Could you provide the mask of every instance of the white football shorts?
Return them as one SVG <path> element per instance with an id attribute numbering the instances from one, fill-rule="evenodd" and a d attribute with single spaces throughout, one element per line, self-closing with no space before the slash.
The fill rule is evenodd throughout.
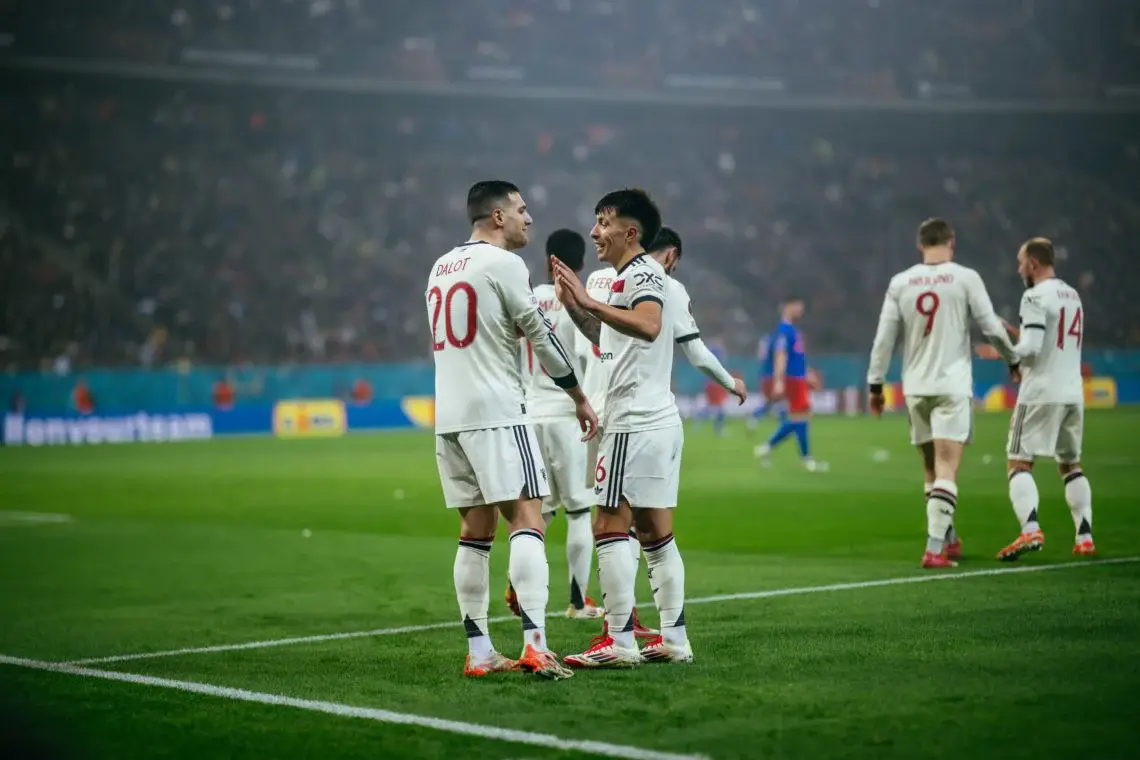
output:
<path id="1" fill-rule="evenodd" d="M 680 425 L 640 432 L 604 433 L 595 467 L 594 499 L 599 505 L 614 508 L 619 506 L 623 498 L 634 508 L 674 508 L 677 504 L 683 443 L 683 429 Z"/>
<path id="2" fill-rule="evenodd" d="M 441 434 L 436 436 L 436 458 L 446 506 L 450 508 L 474 507 L 514 501 L 523 496 L 527 498 L 544 498 L 550 494 L 546 470 L 535 433 L 530 423 L 512 426 Z"/>
<path id="3" fill-rule="evenodd" d="M 596 466 L 598 461 L 599 452 L 604 435 L 604 431 L 599 422 L 599 432 L 592 439 L 586 442 L 585 484 L 588 491 L 593 494 L 597 479 L 597 470 Z M 593 504 L 597 502 L 597 498 L 591 497 Z"/>
<path id="4" fill-rule="evenodd" d="M 588 486 L 582 482 L 582 474 L 587 468 L 587 444 L 581 441 L 582 434 L 577 419 L 546 421 L 533 423 L 542 457 L 548 469 L 550 495 L 543 501 L 543 512 L 553 512 L 560 506 L 568 512 L 578 512 L 590 509 L 593 505 L 592 483 Z"/>
<path id="5" fill-rule="evenodd" d="M 966 444 L 972 440 L 972 399 L 967 396 L 907 396 L 905 400 L 910 428 L 912 445 L 921 445 L 937 440 L 945 440 Z"/>
<path id="6" fill-rule="evenodd" d="M 1084 409 L 1082 404 L 1019 404 L 1015 408 L 1011 421 L 1007 445 L 1008 458 L 1017 461 L 1031 462 L 1038 457 L 1053 457 L 1061 464 L 1074 464 L 1079 462 L 1081 457 L 1083 434 Z"/>

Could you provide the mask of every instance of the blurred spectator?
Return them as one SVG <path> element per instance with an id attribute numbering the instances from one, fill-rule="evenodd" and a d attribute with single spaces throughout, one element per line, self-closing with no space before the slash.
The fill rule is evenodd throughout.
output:
<path id="1" fill-rule="evenodd" d="M 379 101 L 352 95 L 28 77 L 0 94 L 5 130 L 0 182 L 6 189 L 0 214 L 0 357 L 8 368 L 52 367 L 65 374 L 90 365 L 231 364 L 428 359 L 427 325 L 422 296 L 427 263 L 468 234 L 462 203 L 469 183 L 495 175 L 521 184 L 536 221 L 531 246 L 521 252 L 541 280 L 541 238 L 560 225 L 589 231 L 594 200 L 617 186 L 647 187 L 687 242 L 681 271 L 705 331 L 723 333 L 732 351 L 751 354 L 760 330 L 770 328 L 779 299 L 791 291 L 809 294 L 804 328 L 816 350 L 866 352 L 888 276 L 914 261 L 913 230 L 924 216 L 945 215 L 958 229 L 960 260 L 981 270 L 1003 315 L 1011 319 L 1021 293 L 1012 256 L 1023 239 L 1040 233 L 1057 241 L 1061 273 L 1086 298 L 1088 346 L 1139 344 L 1140 314 L 1132 301 L 1139 277 L 1129 256 L 1140 229 L 1140 136 L 1128 115 L 1023 115 L 838 111 L 765 111 L 518 100 L 505 110 L 500 101 L 386 95 Z"/>

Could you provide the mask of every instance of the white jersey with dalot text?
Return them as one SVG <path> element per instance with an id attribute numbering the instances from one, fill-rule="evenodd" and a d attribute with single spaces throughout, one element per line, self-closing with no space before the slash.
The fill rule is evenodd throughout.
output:
<path id="1" fill-rule="evenodd" d="M 1007 361 L 1012 355 L 1012 346 L 996 314 L 984 283 L 976 270 L 951 262 L 937 264 L 918 264 L 893 277 L 886 293 L 871 354 L 868 378 L 870 384 L 883 384 L 900 329 L 903 340 L 903 391 L 905 396 L 973 396 L 971 317 Z"/>
<path id="2" fill-rule="evenodd" d="M 446 253 L 433 264 L 425 295 L 435 366 L 435 427 L 437 434 L 520 425 L 527 422 L 524 390 L 519 365 L 519 331 L 532 342 L 536 358 L 550 376 L 569 386 L 577 383 L 571 357 L 540 308 L 531 286 L 527 266 L 518 255 L 487 243 L 470 241 Z"/>
<path id="3" fill-rule="evenodd" d="M 655 301 L 663 306 L 660 334 L 651 342 L 624 335 L 603 323 L 600 334 L 600 358 L 609 375 L 606 397 L 606 433 L 637 432 L 659 429 L 681 424 L 671 387 L 674 341 L 674 325 L 667 319 L 666 292 L 667 276 L 660 264 L 643 253 L 630 261 L 613 277 L 608 302 L 611 307 L 630 310 L 643 301 Z"/>
<path id="4" fill-rule="evenodd" d="M 1058 278 L 1050 278 L 1034 285 L 1023 294 L 1019 311 L 1021 330 L 1043 330 L 1042 348 L 1037 355 L 1025 358 L 1020 365 L 1022 380 L 1018 393 L 1018 404 L 1084 404 L 1084 386 L 1081 370 L 1083 327 L 1083 311 L 1081 299 L 1077 291 Z"/>
<path id="5" fill-rule="evenodd" d="M 523 375 L 528 419 L 536 423 L 556 420 L 575 419 L 575 406 L 569 395 L 555 384 L 536 357 L 533 344 L 525 338 L 520 341 L 521 358 L 520 362 Z M 583 347 L 578 340 L 577 330 L 561 302 L 555 297 L 554 286 L 550 284 L 542 284 L 534 287 L 534 293 L 541 309 L 553 326 L 554 332 L 563 346 L 569 348 L 573 346 L 576 372 L 582 371 L 586 359 L 579 354 Z M 587 395 L 592 404 L 594 398 Z"/>
<path id="6" fill-rule="evenodd" d="M 582 382 L 583 390 L 599 418 L 600 425 L 604 419 L 606 396 L 609 380 L 608 366 L 600 360 L 600 348 L 579 332 L 576 331 L 577 346 L 580 353 L 589 357 Z M 604 303 L 608 301 L 611 287 L 616 275 L 614 268 L 608 267 L 591 273 L 584 284 L 588 294 L 592 299 Z"/>

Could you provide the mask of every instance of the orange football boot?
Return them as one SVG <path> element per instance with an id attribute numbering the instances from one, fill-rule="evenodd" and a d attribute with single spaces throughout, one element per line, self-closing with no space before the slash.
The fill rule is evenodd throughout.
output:
<path id="1" fill-rule="evenodd" d="M 1016 561 L 1024 554 L 1041 550 L 1045 544 L 1045 535 L 1040 529 L 1030 533 L 1023 533 L 1012 543 L 997 553 L 997 559 L 1004 561 Z"/>

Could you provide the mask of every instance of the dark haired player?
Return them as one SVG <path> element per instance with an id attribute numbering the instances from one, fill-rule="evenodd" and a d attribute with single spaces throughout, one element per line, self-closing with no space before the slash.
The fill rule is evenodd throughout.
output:
<path id="1" fill-rule="evenodd" d="M 631 668 L 644 660 L 636 644 L 634 628 L 634 567 L 630 561 L 629 530 L 633 527 L 645 553 L 661 621 L 662 640 L 645 658 L 687 662 L 693 657 L 684 622 L 684 566 L 673 535 L 672 509 L 676 507 L 683 439 L 681 421 L 670 388 L 674 334 L 673 325 L 663 315 L 666 302 L 666 274 L 660 264 L 645 253 L 645 247 L 655 239 L 661 227 L 661 214 L 644 190 L 626 189 L 607 194 L 595 205 L 596 223 L 591 233 L 601 260 L 616 268 L 606 304 L 591 298 L 572 269 L 555 261 L 555 290 L 579 330 L 599 347 L 601 361 L 611 365 L 606 398 L 606 426 L 596 466 L 595 496 L 598 507 L 593 525 L 599 572 L 606 608 L 606 630 L 583 653 L 564 658 L 573 667 Z"/>
<path id="2" fill-rule="evenodd" d="M 464 672 L 468 676 L 484 676 L 492 672 L 521 669 L 555 680 L 572 675 L 546 647 L 545 614 L 549 593 L 549 568 L 545 551 L 541 499 L 550 494 L 536 436 L 526 417 L 517 336 L 521 333 L 532 343 L 536 356 L 555 384 L 573 399 L 574 413 L 587 439 L 596 433 L 598 420 L 578 384 L 572 360 L 540 308 L 531 288 L 528 267 L 514 251 L 526 246 L 531 218 L 517 187 L 507 181 L 478 182 L 469 189 L 467 209 L 472 228 L 470 239 L 437 259 L 432 266 L 425 294 L 435 368 L 435 411 L 436 459 L 446 506 L 460 514 L 461 532 L 454 568 L 454 583 L 469 646 Z M 500 513 L 510 527 L 509 573 L 522 610 L 523 653 L 517 662 L 495 651 L 487 628 L 489 600 L 489 556 Z"/>
<path id="3" fill-rule="evenodd" d="M 594 547 L 591 520 L 593 501 L 592 489 L 582 480 L 587 468 L 587 446 L 582 442 L 572 400 L 553 381 L 535 358 L 534 346 L 524 338 L 522 360 L 528 418 L 534 426 L 543 460 L 548 468 L 550 495 L 543 502 L 543 520 L 548 527 L 561 506 L 567 517 L 567 560 L 569 568 L 569 605 L 566 616 L 573 619 L 596 619 L 605 613 L 587 594 L 587 586 L 591 572 Z M 562 344 L 574 354 L 575 368 L 581 376 L 588 359 L 581 351 L 584 347 L 562 305 L 554 296 L 553 261 L 561 262 L 577 273 L 584 269 L 585 239 L 578 233 L 569 229 L 558 229 L 547 238 L 544 257 L 548 283 L 536 286 L 533 290 L 541 308 L 551 322 Z M 517 599 L 512 588 L 508 586 L 507 605 L 518 615 Z"/>

